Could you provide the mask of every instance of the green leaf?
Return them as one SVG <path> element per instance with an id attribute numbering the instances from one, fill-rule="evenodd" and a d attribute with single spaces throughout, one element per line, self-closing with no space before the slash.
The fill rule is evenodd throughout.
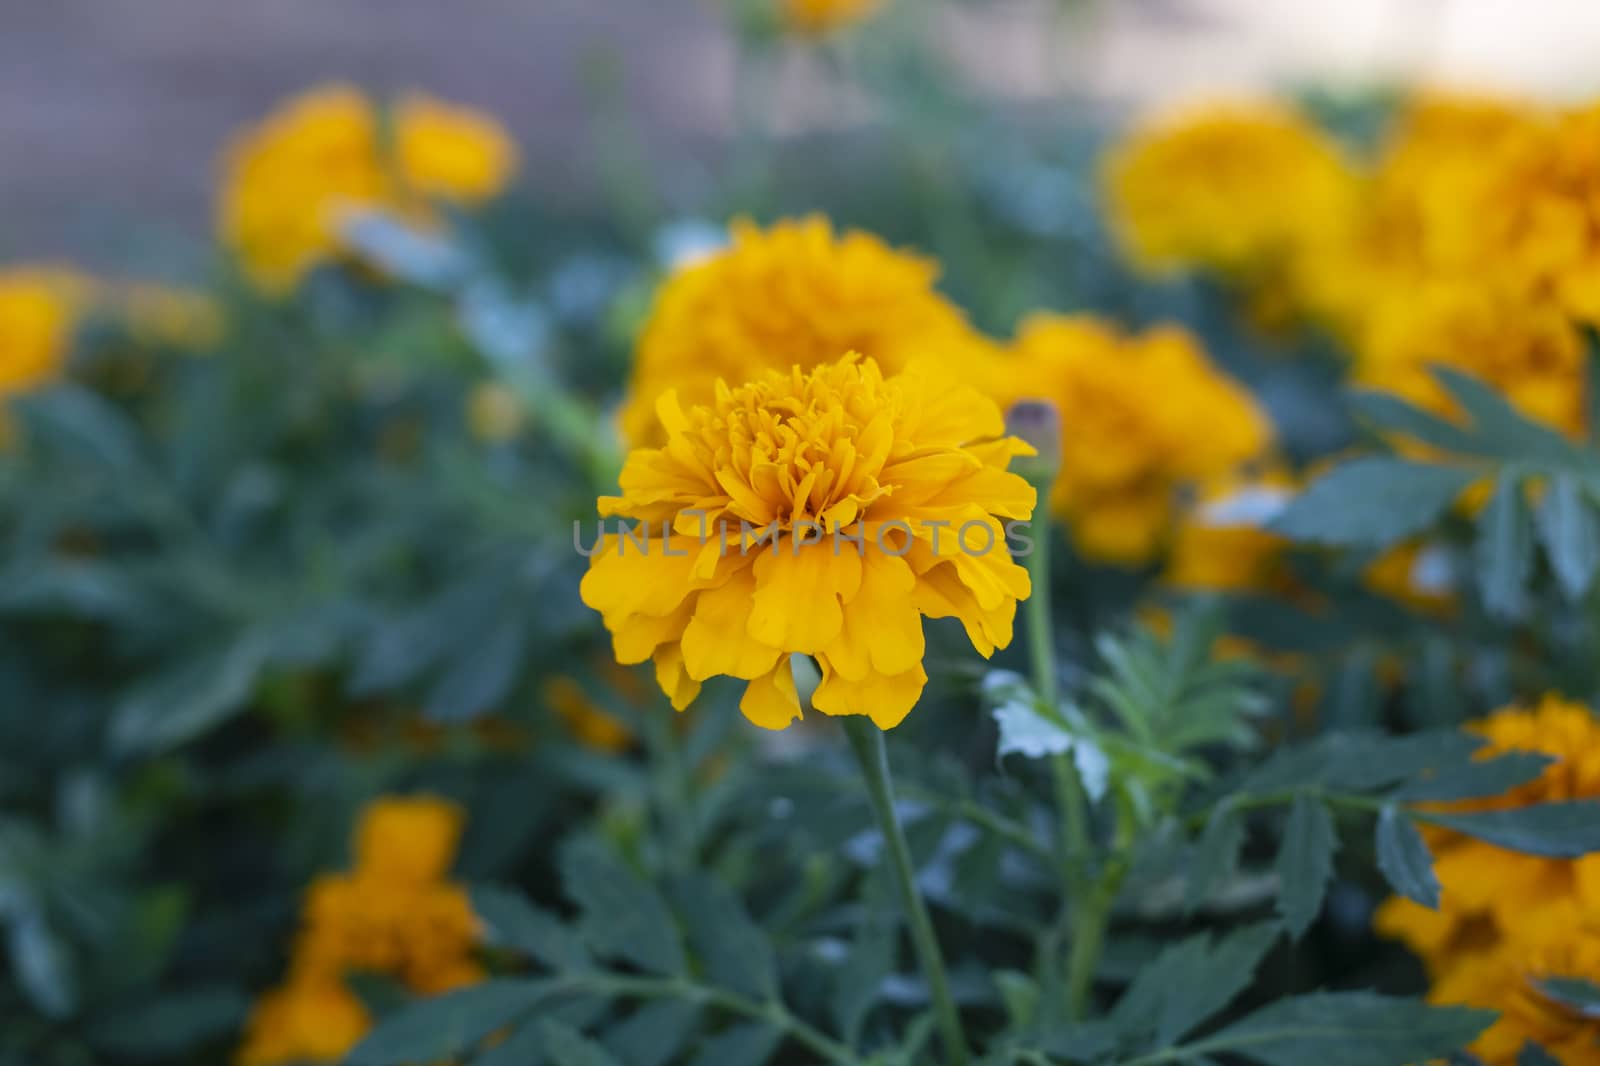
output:
<path id="1" fill-rule="evenodd" d="M 1141 1037 L 1136 1049 L 1141 1051 L 1169 1046 L 1221 1010 L 1250 985 L 1255 971 L 1282 931 L 1275 923 L 1262 923 L 1242 928 L 1214 942 L 1211 933 L 1198 934 L 1166 949 L 1141 970 L 1113 1010 L 1110 1018 L 1121 1031 Z"/>
<path id="2" fill-rule="evenodd" d="M 603 1047 L 570 1026 L 555 1020 L 545 1019 L 539 1023 L 538 1028 L 543 1039 L 545 1053 L 552 1066 L 624 1066 Z"/>
<path id="3" fill-rule="evenodd" d="M 1089 798 L 1097 800 L 1104 795 L 1109 775 L 1109 759 L 1097 742 L 1092 727 L 1079 710 L 1064 714 L 1047 712 L 1025 679 L 1011 671 L 995 670 L 985 676 L 982 687 L 985 703 L 990 706 L 999 731 L 997 758 L 1017 753 L 1032 760 L 1070 753 Z"/>
<path id="4" fill-rule="evenodd" d="M 1518 852 L 1552 858 L 1574 858 L 1600 850 L 1600 800 L 1575 801 L 1534 805 L 1527 807 L 1460 814 L 1429 813 L 1416 815 L 1420 820 L 1453 829 L 1486 842 Z"/>
<path id="5" fill-rule="evenodd" d="M 437 1061 L 461 1056 L 489 1034 L 529 1014 L 552 994 L 549 982 L 542 980 L 494 979 L 433 998 L 421 1000 L 381 1021 L 345 1059 L 347 1066 L 403 1066 L 410 1063 Z"/>
<path id="6" fill-rule="evenodd" d="M 1492 455 L 1511 462 L 1558 467 L 1584 466 L 1584 455 L 1552 428 L 1526 418 L 1514 408 L 1503 393 L 1477 378 L 1440 364 L 1431 368 L 1434 375 L 1451 394 L 1472 422 L 1473 437 L 1477 438 L 1479 454 Z"/>
<path id="7" fill-rule="evenodd" d="M 702 1043 L 689 1066 L 763 1066 L 782 1042 L 782 1031 L 766 1023 L 749 1023 L 736 1026 Z"/>
<path id="8" fill-rule="evenodd" d="M 1379 429 L 1398 433 L 1424 444 L 1455 454 L 1474 454 L 1475 448 L 1472 435 L 1459 426 L 1426 412 L 1390 393 L 1375 391 L 1355 391 L 1348 398 L 1353 413 L 1372 423 Z"/>
<path id="9" fill-rule="evenodd" d="M 1558 474 L 1549 480 L 1536 514 L 1538 531 L 1548 554 L 1552 570 L 1568 600 L 1579 602 L 1589 589 L 1600 566 L 1600 517 L 1585 497 L 1578 478 L 1567 474 Z"/>
<path id="10" fill-rule="evenodd" d="M 1516 1061 L 1516 1066 L 1562 1066 L 1558 1060 L 1537 1045 L 1531 1042 L 1526 1044 L 1520 1049 Z"/>
<path id="11" fill-rule="evenodd" d="M 1392 804 L 1383 806 L 1377 821 L 1376 836 L 1377 862 L 1380 870 L 1393 888 L 1403 896 L 1432 909 L 1438 909 L 1441 887 L 1433 869 L 1432 856 L 1422 836 L 1410 819 Z"/>
<path id="12" fill-rule="evenodd" d="M 1528 585 L 1534 562 L 1532 526 L 1520 482 L 1514 474 L 1508 471 L 1500 476 L 1494 493 L 1479 520 L 1477 550 L 1480 589 L 1485 607 L 1493 616 L 1509 619 L 1521 617 L 1527 609 Z"/>
<path id="13" fill-rule="evenodd" d="M 37 1010 L 51 1018 L 65 1018 L 77 1010 L 78 996 L 72 958 L 37 908 L 25 907 L 11 918 L 8 937 L 9 954 L 15 979 L 27 999 Z"/>
<path id="14" fill-rule="evenodd" d="M 518 675 L 527 646 L 529 630 L 527 616 L 518 612 L 504 611 L 498 623 L 490 628 L 483 638 L 459 650 L 454 660 L 429 691 L 425 706 L 426 717 L 436 721 L 455 722 L 469 720 L 491 711 L 505 699 Z"/>
<path id="15" fill-rule="evenodd" d="M 1468 469 L 1377 457 L 1359 459 L 1341 465 L 1311 484 L 1271 525 L 1274 530 L 1295 540 L 1334 546 L 1386 548 L 1428 527 L 1479 475 Z"/>
<path id="16" fill-rule="evenodd" d="M 865 1020 L 880 998 L 881 987 L 894 968 L 898 928 L 888 910 L 869 899 L 861 918 L 854 942 L 835 979 L 831 1003 L 832 1013 L 840 1032 L 848 1043 L 855 1044 Z"/>
<path id="17" fill-rule="evenodd" d="M 1191 911 L 1205 901 L 1215 890 L 1233 877 L 1238 870 L 1240 855 L 1246 839 L 1247 825 L 1239 810 L 1224 802 L 1212 811 L 1192 856 L 1186 890 L 1186 906 Z"/>
<path id="18" fill-rule="evenodd" d="M 684 976 L 689 968 L 677 926 L 663 897 L 595 839 L 587 838 L 572 842 L 562 850 L 560 862 L 564 891 L 583 912 L 582 927 L 586 941 L 601 955 L 626 959 L 650 972 Z"/>
<path id="19" fill-rule="evenodd" d="M 679 1054 L 700 1021 L 701 1008 L 696 1004 L 680 1000 L 661 1000 L 645 1005 L 606 1033 L 603 1041 L 618 1060 L 631 1066 L 664 1066 Z"/>
<path id="20" fill-rule="evenodd" d="M 1037 982 L 1030 975 L 1014 970 L 997 970 L 991 976 L 1001 1002 L 1005 1009 L 1009 1025 L 1013 1028 L 1021 1028 L 1032 1024 L 1037 1016 L 1041 992 Z"/>
<path id="21" fill-rule="evenodd" d="M 1279 1000 L 1191 1046 L 1198 1053 L 1230 1052 L 1268 1066 L 1392 1066 L 1441 1058 L 1469 1043 L 1495 1019 L 1494 1012 L 1455 1007 L 1434 1009 L 1418 1001 L 1357 992 L 1311 994 Z"/>
<path id="22" fill-rule="evenodd" d="M 267 646 L 253 633 L 249 632 L 210 652 L 193 652 L 166 670 L 135 686 L 113 709 L 110 731 L 111 746 L 122 755 L 149 754 L 167 751 L 211 729 L 244 709 L 267 658 Z"/>
<path id="23" fill-rule="evenodd" d="M 779 993 L 776 961 L 767 934 L 750 917 L 742 901 L 727 885 L 708 875 L 695 874 L 674 885 L 674 898 L 684 919 L 690 948 L 702 961 L 705 976 L 713 983 L 743 996 L 760 1001 L 775 1000 Z"/>
<path id="24" fill-rule="evenodd" d="M 1538 983 L 1542 992 L 1587 1018 L 1600 1019 L 1600 986 L 1584 978 L 1558 977 L 1544 979 Z"/>
<path id="25" fill-rule="evenodd" d="M 1554 761 L 1551 757 L 1536 753 L 1516 751 L 1488 759 L 1468 761 L 1453 767 L 1446 767 L 1417 777 L 1389 794 L 1393 800 L 1408 802 L 1445 802 L 1499 795 L 1536 778 Z"/>
<path id="26" fill-rule="evenodd" d="M 556 972 L 581 972 L 592 968 L 592 960 L 580 937 L 553 915 L 535 906 L 518 892 L 492 886 L 475 886 L 470 890 L 473 908 L 484 927 L 485 939 L 489 944 L 526 954 Z"/>
<path id="27" fill-rule="evenodd" d="M 1338 842 L 1332 817 L 1324 802 L 1303 793 L 1296 797 L 1287 820 L 1277 862 L 1280 887 L 1278 909 L 1292 937 L 1298 939 L 1319 915 L 1328 883 L 1333 875 L 1333 858 Z"/>
<path id="28" fill-rule="evenodd" d="M 156 998 L 142 1001 L 136 1006 L 103 1012 L 90 1028 L 89 1039 L 96 1048 L 120 1057 L 177 1060 L 197 1044 L 235 1033 L 248 1012 L 249 1002 L 238 989 L 218 986 L 165 993 Z"/>

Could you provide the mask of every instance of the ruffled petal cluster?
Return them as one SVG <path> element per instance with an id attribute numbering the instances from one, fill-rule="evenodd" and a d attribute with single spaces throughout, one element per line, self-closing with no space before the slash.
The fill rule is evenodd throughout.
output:
<path id="1" fill-rule="evenodd" d="M 1027 399 L 1046 399 L 1058 407 L 1063 427 L 1061 471 L 1052 493 L 1051 509 L 1068 524 L 1078 548 L 1090 559 L 1126 564 L 1144 563 L 1155 556 L 1172 528 L 1182 493 L 1236 475 L 1248 464 L 1264 458 L 1273 438 L 1269 421 L 1246 390 L 1210 365 L 1196 339 L 1179 327 L 1159 327 L 1131 337 L 1096 317 L 1043 314 L 1026 319 L 1008 356 L 1000 359 L 991 390 L 1006 403 Z"/>
<path id="2" fill-rule="evenodd" d="M 795 364 L 807 371 L 852 350 L 877 361 L 887 374 L 900 371 L 911 358 L 948 356 L 953 362 L 972 345 L 981 344 L 957 308 L 933 288 L 939 272 L 937 263 L 894 248 L 860 230 L 836 233 L 825 217 L 780 221 L 765 230 L 743 220 L 732 223 L 730 246 L 677 272 L 661 286 L 641 336 L 621 424 L 626 437 L 635 444 L 658 444 L 664 439 L 655 416 L 657 398 L 671 389 L 686 408 L 713 401 L 716 381 L 745 382 L 768 370 L 785 372 Z"/>
<path id="3" fill-rule="evenodd" d="M 465 889 L 446 879 L 462 832 L 463 814 L 457 806 L 431 796 L 382 798 L 364 810 L 354 839 L 354 870 L 321 876 L 308 888 L 287 981 L 260 999 L 251 1014 L 237 1059 L 241 1066 L 282 1066 L 290 1063 L 339 1062 L 369 1029 L 370 1017 L 345 978 L 357 972 L 391 977 L 420 995 L 433 995 L 482 980 L 483 971 L 473 955 L 479 930 Z"/>
<path id="4" fill-rule="evenodd" d="M 1237 102 L 1158 118 L 1115 149 L 1106 162 L 1105 181 L 1110 221 L 1131 259 L 1146 270 L 1212 269 L 1241 280 L 1262 281 L 1304 247 L 1319 242 L 1330 228 L 1342 227 L 1357 203 L 1359 184 L 1334 140 L 1292 109 L 1268 102 Z"/>
<path id="5" fill-rule="evenodd" d="M 218 219 L 220 234 L 254 282 L 270 292 L 286 292 L 311 268 L 344 250 L 341 227 L 354 212 L 381 210 L 424 226 L 432 220 L 432 204 L 478 205 L 502 190 L 517 167 L 517 148 L 497 122 L 478 113 L 418 95 L 403 96 L 385 117 L 368 97 L 349 86 L 329 86 L 304 93 L 237 138 L 226 153 Z"/>
<path id="6" fill-rule="evenodd" d="M 1444 829 L 1427 832 L 1442 890 L 1438 911 L 1399 897 L 1388 899 L 1378 910 L 1374 923 L 1379 932 L 1403 941 L 1422 958 L 1434 982 L 1431 996 L 1436 1002 L 1469 1004 L 1503 1011 L 1502 1017 L 1471 1049 L 1491 1066 L 1512 1066 L 1523 1043 L 1536 1040 L 1564 1062 L 1588 1062 L 1590 1057 L 1565 1057 L 1581 1046 L 1593 1054 L 1600 1022 L 1548 996 L 1539 983 L 1548 977 L 1571 977 L 1600 983 L 1600 855 L 1567 860 L 1525 856 Z M 1588 707 L 1548 695 L 1536 708 L 1506 708 L 1472 727 L 1487 739 L 1481 758 L 1521 750 L 1549 755 L 1554 760 L 1538 778 L 1495 798 L 1448 805 L 1451 810 L 1511 809 L 1538 803 L 1600 798 L 1600 721 Z"/>
<path id="7" fill-rule="evenodd" d="M 635 522 L 634 533 L 609 532 L 591 559 L 581 590 L 584 602 L 601 613 L 621 663 L 654 662 L 660 686 L 681 710 L 708 679 L 722 674 L 748 682 L 741 708 L 759 726 L 782 729 L 801 713 L 789 656 L 811 655 L 822 673 L 810 703 L 826 714 L 867 714 L 883 729 L 897 724 L 914 707 L 926 681 L 922 617 L 959 619 L 975 647 L 986 656 L 1010 642 L 1016 603 L 1029 594 L 1029 575 L 1010 555 L 1004 522 L 1031 516 L 1036 492 L 1006 465 L 1029 446 L 1006 436 L 996 404 L 932 366 L 886 378 L 875 360 L 852 355 L 816 368 L 772 372 L 738 388 L 717 382 L 710 402 L 686 407 L 673 390 L 657 405 L 665 446 L 633 451 L 621 475 L 621 496 L 600 499 L 601 515 Z"/>

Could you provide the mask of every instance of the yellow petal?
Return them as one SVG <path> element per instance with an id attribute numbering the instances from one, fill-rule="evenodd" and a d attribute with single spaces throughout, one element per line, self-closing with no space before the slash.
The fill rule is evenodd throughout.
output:
<path id="1" fill-rule="evenodd" d="M 843 626 L 838 637 L 824 651 L 837 673 L 850 680 L 861 681 L 872 671 L 890 675 L 903 673 L 921 661 L 925 650 L 921 616 L 911 595 L 917 580 L 909 565 L 902 559 L 871 549 L 863 555 L 860 587 L 845 606 Z"/>
<path id="2" fill-rule="evenodd" d="M 675 710 L 681 711 L 687 708 L 700 692 L 701 684 L 689 676 L 684 668 L 682 652 L 677 644 L 667 644 L 657 649 L 654 658 L 655 671 L 658 684 L 667 696 Z"/>
<path id="3" fill-rule="evenodd" d="M 765 729 L 782 730 L 801 714 L 789 656 L 783 655 L 768 673 L 749 682 L 740 703 L 740 711 L 753 723 Z"/>
<path id="4" fill-rule="evenodd" d="M 792 541 L 781 542 L 777 551 L 764 551 L 754 566 L 756 586 L 748 627 L 750 635 L 761 643 L 792 652 L 816 654 L 836 638 L 844 622 L 840 599 L 855 594 L 861 579 L 861 560 L 850 546 L 841 544 L 837 555 L 830 539 L 794 551 Z"/>
<path id="5" fill-rule="evenodd" d="M 750 680 L 768 673 L 781 653 L 779 648 L 759 641 L 749 635 L 748 628 L 756 587 L 754 566 L 745 566 L 721 586 L 698 594 L 693 616 L 683 630 L 682 651 L 685 666 L 690 676 L 700 682 L 718 674 Z"/>
<path id="6" fill-rule="evenodd" d="M 825 657 L 818 657 L 824 678 L 812 696 L 812 705 L 818 710 L 830 715 L 865 714 L 880 728 L 887 730 L 899 724 L 916 704 L 927 681 L 927 676 L 920 662 L 910 670 L 897 675 L 870 674 L 867 678 L 857 681 L 848 680 L 834 670 Z"/>

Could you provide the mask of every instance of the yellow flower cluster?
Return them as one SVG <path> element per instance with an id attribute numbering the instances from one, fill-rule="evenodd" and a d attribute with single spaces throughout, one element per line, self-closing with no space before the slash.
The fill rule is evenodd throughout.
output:
<path id="1" fill-rule="evenodd" d="M 809 36 L 822 36 L 866 19 L 883 4 L 883 0 L 781 0 L 784 19 L 792 31 Z"/>
<path id="2" fill-rule="evenodd" d="M 1536 1041 L 1566 1064 L 1589 1064 L 1599 1060 L 1600 1020 L 1562 1003 L 1545 990 L 1542 983 L 1555 977 L 1600 982 L 1600 855 L 1563 861 L 1514 853 L 1449 831 L 1431 830 L 1427 833 L 1443 892 L 1437 912 L 1398 897 L 1385 901 L 1375 917 L 1377 931 L 1402 940 L 1423 959 L 1434 982 L 1430 998 L 1437 1002 L 1466 1004 L 1500 1010 L 1500 1018 L 1471 1049 L 1491 1066 L 1512 1066 L 1523 1043 Z M 1555 760 L 1537 779 L 1491 800 L 1451 805 L 1452 810 L 1510 809 L 1536 803 L 1600 797 L 1600 722 L 1586 706 L 1548 695 L 1537 707 L 1504 709 L 1472 727 L 1487 739 L 1483 757 L 1520 750 L 1546 754 Z"/>
<path id="3" fill-rule="evenodd" d="M 351 973 L 374 973 L 395 978 L 420 995 L 435 994 L 482 980 L 483 972 L 473 956 L 478 926 L 464 889 L 446 879 L 462 830 L 463 813 L 453 804 L 430 797 L 386 798 L 374 802 L 363 812 L 354 840 L 355 862 L 353 872 L 321 876 L 309 887 L 287 981 L 256 1003 L 237 1060 L 240 1066 L 281 1066 L 292 1063 L 340 1061 L 365 1034 L 371 1023 L 365 1008 L 344 980 Z"/>
<path id="4" fill-rule="evenodd" d="M 56 379 L 67 357 L 81 299 L 81 279 L 67 271 L 18 268 L 0 271 L 0 400 L 25 393 Z"/>
<path id="5" fill-rule="evenodd" d="M 1126 335 L 1098 317 L 1040 314 L 1025 320 L 1008 355 L 1000 363 L 991 389 L 1004 403 L 1041 398 L 1056 405 L 1063 425 L 1061 469 L 1052 494 L 1052 510 L 1068 522 L 1079 549 L 1092 559 L 1130 565 L 1153 559 L 1172 528 L 1182 493 L 1234 477 L 1247 463 L 1264 458 L 1271 442 L 1271 424 L 1247 391 L 1210 365 L 1194 336 L 1175 326 L 1160 327 L 1138 335 Z"/>
<path id="6" fill-rule="evenodd" d="M 706 679 L 723 674 L 749 682 L 740 707 L 752 722 L 781 729 L 800 714 L 790 655 L 813 655 L 822 673 L 810 703 L 825 714 L 867 714 L 880 728 L 892 728 L 913 708 L 926 682 L 922 617 L 956 617 L 984 656 L 1010 642 L 1016 603 L 1030 591 L 1028 572 L 1012 560 L 1001 519 L 1028 519 L 1035 504 L 1035 489 L 1005 467 L 1030 447 L 1005 435 L 1001 414 L 995 403 L 931 365 L 886 378 L 875 361 L 852 354 L 809 370 L 769 371 L 735 387 L 718 381 L 708 402 L 685 408 L 676 391 L 668 391 L 656 405 L 666 446 L 633 451 L 621 475 L 622 496 L 600 499 L 601 514 L 637 520 L 657 538 L 646 547 L 620 533 L 607 533 L 580 587 L 584 602 L 601 613 L 621 663 L 654 661 L 659 684 L 679 710 L 688 705 Z M 661 539 L 663 525 L 676 533 L 676 546 Z"/>
<path id="7" fill-rule="evenodd" d="M 379 209 L 420 225 L 431 224 L 434 204 L 476 205 L 500 193 L 517 167 L 517 149 L 499 124 L 487 116 L 416 94 L 404 95 L 385 113 L 359 91 L 346 86 L 328 86 L 304 93 L 240 136 L 226 152 L 217 223 L 224 242 L 231 247 L 254 282 L 269 292 L 286 292 L 309 269 L 344 249 L 340 226 L 351 214 Z"/>
<path id="8" fill-rule="evenodd" d="M 632 443 L 659 443 L 663 439 L 655 420 L 656 398 L 673 388 L 687 407 L 712 401 L 717 380 L 738 384 L 757 378 L 765 370 L 787 371 L 793 365 L 809 370 L 853 350 L 876 361 L 888 374 L 900 371 L 913 356 L 963 352 L 979 343 L 959 310 L 933 288 L 939 269 L 935 262 L 892 248 L 873 235 L 856 231 L 836 234 L 826 218 L 817 216 L 780 222 L 764 230 L 746 221 L 733 222 L 731 246 L 676 273 L 659 290 L 636 352 L 629 398 L 621 414 L 622 429 Z"/>
<path id="9" fill-rule="evenodd" d="M 1236 281 L 1261 284 L 1308 247 L 1320 244 L 1329 228 L 1341 227 L 1358 202 L 1358 182 L 1335 142 L 1292 109 L 1267 102 L 1240 102 L 1162 117 L 1134 134 L 1108 156 L 1104 173 L 1110 223 L 1133 262 L 1150 271 L 1204 269 L 1219 271 Z"/>

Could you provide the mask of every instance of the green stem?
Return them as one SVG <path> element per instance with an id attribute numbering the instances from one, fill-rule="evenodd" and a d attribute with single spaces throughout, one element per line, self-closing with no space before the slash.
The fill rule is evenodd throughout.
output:
<path id="1" fill-rule="evenodd" d="M 1084 1019 L 1095 972 L 1098 966 L 1111 913 L 1129 868 L 1129 856 L 1133 846 L 1132 831 L 1133 820 L 1124 814 L 1119 816 L 1115 842 L 1112 850 L 1082 905 L 1076 909 L 1073 919 L 1073 937 L 1067 965 L 1066 998 L 1069 1019 L 1076 1021 Z"/>
<path id="2" fill-rule="evenodd" d="M 943 958 L 928 911 L 916 888 L 910 851 L 895 812 L 890 773 L 882 731 L 865 717 L 852 716 L 844 719 L 844 728 L 865 779 L 873 808 L 884 836 L 887 855 L 924 975 L 928 983 L 935 1016 L 951 1066 L 964 1066 L 970 1059 L 959 1014 L 955 1006 Z"/>

